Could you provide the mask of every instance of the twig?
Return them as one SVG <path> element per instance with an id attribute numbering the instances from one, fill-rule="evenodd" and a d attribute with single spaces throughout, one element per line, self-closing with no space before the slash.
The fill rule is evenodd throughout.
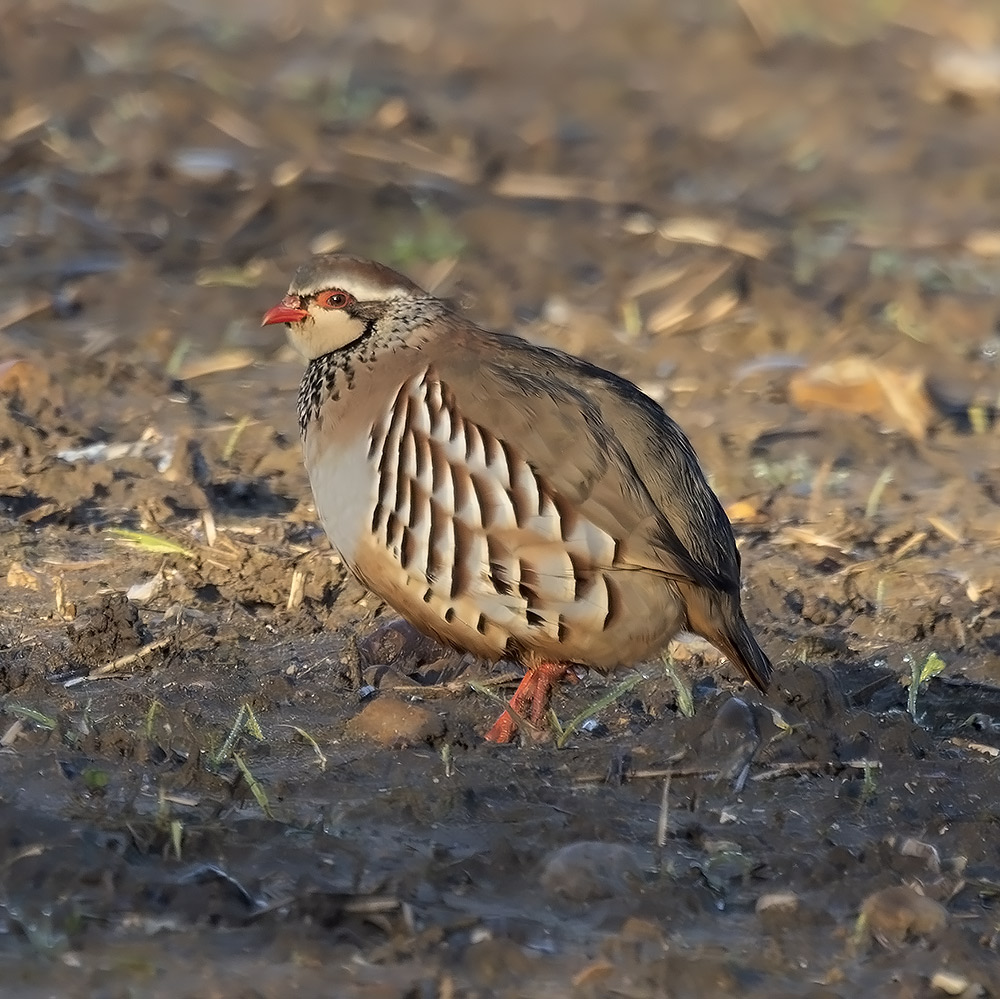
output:
<path id="1" fill-rule="evenodd" d="M 881 769 L 881 762 L 871 760 L 852 760 L 850 761 L 803 761 L 774 764 L 770 769 L 757 774 L 751 779 L 755 781 L 765 781 L 802 773 L 821 773 L 829 770 L 835 772 L 848 768 L 866 770 Z"/>
<path id="2" fill-rule="evenodd" d="M 656 842 L 658 850 L 662 851 L 665 845 L 668 826 L 669 810 L 669 795 L 671 780 L 669 774 L 664 780 L 661 798 L 660 808 L 657 827 Z"/>
<path id="3" fill-rule="evenodd" d="M 296 568 L 292 572 L 288 598 L 286 604 L 286 610 L 290 612 L 297 610 L 303 602 L 306 574 L 302 569 Z"/>
<path id="4" fill-rule="evenodd" d="M 766 771 L 757 774 L 750 778 L 754 781 L 765 781 L 802 773 L 819 773 L 829 770 L 839 770 L 847 768 L 860 769 L 881 769 L 881 762 L 870 760 L 852 760 L 823 762 L 813 761 L 802 761 L 776 764 Z M 706 777 L 714 779 L 720 774 L 717 768 L 712 769 L 695 767 L 685 768 L 662 768 L 630 771 L 626 776 L 631 779 L 650 779 L 694 777 Z M 587 774 L 574 778 L 574 783 L 586 783 L 603 782 L 606 778 L 606 774 Z"/>
<path id="5" fill-rule="evenodd" d="M 955 737 L 952 737 L 949 742 L 961 748 L 981 753 L 995 758 L 1000 757 L 1000 750 L 996 747 Z"/>
<path id="6" fill-rule="evenodd" d="M 819 773 L 825 771 L 831 764 L 814 761 L 801 761 L 797 762 L 779 763 L 767 770 L 755 775 L 750 779 L 757 782 L 776 779 L 781 777 L 803 773 Z"/>
<path id="7" fill-rule="evenodd" d="M 462 677 L 441 683 L 425 685 L 417 684 L 407 684 L 383 685 L 386 690 L 390 689 L 397 694 L 407 694 L 433 697 L 463 694 L 468 690 L 471 681 Z M 522 680 L 523 674 L 511 672 L 497 677 L 492 677 L 486 680 L 474 681 L 477 685 L 485 688 L 501 686 Z"/>
<path id="8" fill-rule="evenodd" d="M 64 686 L 69 687 L 87 680 L 99 678 L 116 673 L 135 662 L 145 657 L 154 651 L 167 645 L 173 639 L 169 636 L 157 640 L 132 653 L 123 656 L 93 670 L 84 677 L 77 677 L 65 682 Z"/>
<path id="9" fill-rule="evenodd" d="M 892 480 L 894 471 L 893 466 L 887 465 L 883 469 L 874 483 L 867 499 L 865 511 L 865 518 L 869 520 L 875 517 L 883 494 L 886 488 Z"/>
<path id="10" fill-rule="evenodd" d="M 513 171 L 507 171 L 492 185 L 492 192 L 494 196 L 528 200 L 566 201 L 573 200 L 592 201 L 602 204 L 617 204 L 628 200 L 625 192 L 614 182 L 606 179 Z"/>
<path id="11" fill-rule="evenodd" d="M 468 160 L 438 152 L 410 141 L 400 142 L 369 136 L 343 137 L 338 143 L 338 153 L 350 156 L 390 164 L 395 167 L 404 166 L 413 171 L 432 175 L 467 186 L 474 186 L 478 180 L 478 171 L 475 164 Z M 339 163 L 328 167 L 331 172 L 338 172 Z"/>
<path id="12" fill-rule="evenodd" d="M 631 771 L 626 775 L 629 779 L 649 779 L 695 777 L 715 777 L 718 773 L 717 769 L 692 767 L 688 768 L 654 769 Z M 585 783 L 602 782 L 606 780 L 607 773 L 582 775 L 574 778 L 574 783 Z"/>

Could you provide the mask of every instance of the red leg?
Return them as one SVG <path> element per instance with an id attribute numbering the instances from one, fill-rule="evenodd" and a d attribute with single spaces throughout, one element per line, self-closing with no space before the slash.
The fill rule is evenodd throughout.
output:
<path id="1" fill-rule="evenodd" d="M 547 708 L 551 693 L 567 673 L 569 667 L 565 665 L 544 663 L 536 667 L 533 671 L 537 674 L 537 678 L 532 696 L 530 719 L 535 726 L 540 724 Z"/>
<path id="2" fill-rule="evenodd" d="M 568 665 L 543 663 L 528 667 L 525 675 L 510 701 L 510 707 L 519 714 L 523 714 L 522 709 L 526 704 L 530 706 L 530 722 L 535 725 L 540 725 L 552 690 L 568 671 Z M 509 743 L 517 729 L 517 723 L 509 711 L 504 711 L 484 737 L 488 741 L 499 743 Z"/>
<path id="3" fill-rule="evenodd" d="M 509 743 L 517 729 L 517 723 L 512 715 L 505 710 L 486 734 L 485 739 L 492 742 L 501 743 Z M 528 668 L 525 674 L 510 701 L 510 707 L 520 714 L 524 703 L 532 699 L 537 679 L 534 669 Z"/>

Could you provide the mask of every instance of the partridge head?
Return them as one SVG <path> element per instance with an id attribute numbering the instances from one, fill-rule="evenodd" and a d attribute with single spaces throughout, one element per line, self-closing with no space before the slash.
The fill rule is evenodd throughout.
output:
<path id="1" fill-rule="evenodd" d="M 308 362 L 297 404 L 305 461 L 321 522 L 344 561 L 365 584 L 415 626 L 449 646 L 492 660 L 515 658 L 526 667 L 525 679 L 487 738 L 508 742 L 525 707 L 540 722 L 549 689 L 574 664 L 609 670 L 657 655 L 680 630 L 696 632 L 712 642 L 762 691 L 773 667 L 751 633 L 740 606 L 740 560 L 731 527 L 685 435 L 657 404 L 630 382 L 576 357 L 477 327 L 401 275 L 373 261 L 339 254 L 316 257 L 298 270 L 284 299 L 264 315 L 263 324 L 286 323 L 289 340 Z"/>

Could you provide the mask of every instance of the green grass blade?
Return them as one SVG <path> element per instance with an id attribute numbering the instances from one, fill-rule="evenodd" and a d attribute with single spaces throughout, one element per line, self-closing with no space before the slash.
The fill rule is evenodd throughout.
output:
<path id="1" fill-rule="evenodd" d="M 643 673 L 635 673 L 634 675 L 621 682 L 605 695 L 576 715 L 565 727 L 555 743 L 557 748 L 563 748 L 576 729 L 586 720 L 604 708 L 610 705 L 638 684 L 648 678 Z"/>
<path id="2" fill-rule="evenodd" d="M 32 721 L 41 727 L 48 730 L 55 730 L 57 723 L 56 719 L 32 708 L 13 703 L 4 704 L 4 710 L 19 717 Z"/>
<path id="3" fill-rule="evenodd" d="M 235 753 L 233 758 L 256 801 L 268 818 L 274 818 L 265 792 L 263 787 L 253 774 L 241 753 Z"/>
<path id="4" fill-rule="evenodd" d="M 164 554 L 175 554 L 190 559 L 197 557 L 194 552 L 171 540 L 145 532 L 122 528 L 109 528 L 107 533 L 124 543 L 151 553 Z"/>

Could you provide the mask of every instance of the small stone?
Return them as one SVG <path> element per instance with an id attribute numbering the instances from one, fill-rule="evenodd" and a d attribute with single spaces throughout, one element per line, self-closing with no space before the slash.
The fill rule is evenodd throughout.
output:
<path id="1" fill-rule="evenodd" d="M 406 121 L 409 115 L 409 109 L 407 103 L 400 97 L 393 97 L 384 102 L 374 115 L 374 122 L 382 129 L 389 130 L 397 127 Z"/>
<path id="2" fill-rule="evenodd" d="M 543 316 L 546 322 L 556 326 L 568 326 L 573 318 L 573 308 L 569 301 L 561 295 L 552 295 L 545 302 L 543 308 Z"/>
<path id="3" fill-rule="evenodd" d="M 948 995 L 953 996 L 960 996 L 966 991 L 970 984 L 968 980 L 962 976 L 943 971 L 938 971 L 931 979 L 931 987 Z"/>
<path id="4" fill-rule="evenodd" d="M 557 849 L 547 858 L 540 880 L 546 893 L 566 900 L 583 902 L 626 894 L 643 881 L 643 870 L 637 851 L 627 845 L 592 841 L 580 841 Z"/>
<path id="5" fill-rule="evenodd" d="M 931 872 L 936 874 L 941 872 L 941 863 L 939 854 L 936 848 L 932 845 L 911 837 L 903 840 L 899 847 L 900 855 L 917 858 L 923 861 Z"/>
<path id="6" fill-rule="evenodd" d="M 166 576 L 161 570 L 142 582 L 133 584 L 125 593 L 126 599 L 132 603 L 141 604 L 150 601 L 165 588 L 167 581 Z"/>
<path id="7" fill-rule="evenodd" d="M 755 906 L 755 912 L 760 913 L 771 911 L 776 911 L 784 913 L 793 912 L 799 908 L 799 897 L 793 892 L 789 891 L 768 892 L 759 897 Z"/>
<path id="8" fill-rule="evenodd" d="M 622 221 L 622 228 L 624 232 L 631 235 L 642 236 L 649 235 L 657 231 L 656 222 L 652 215 L 645 211 L 634 211 L 627 214 Z"/>
<path id="9" fill-rule="evenodd" d="M 445 726 L 443 719 L 424 706 L 412 704 L 390 697 L 380 697 L 370 703 L 357 715 L 347 723 L 347 733 L 350 737 L 370 740 L 386 747 L 402 747 L 432 742 L 444 734 Z"/>
<path id="10" fill-rule="evenodd" d="M 910 938 L 934 935 L 944 929 L 948 921 L 948 911 L 938 902 L 920 894 L 907 886 L 894 886 L 877 891 L 867 897 L 861 907 L 861 921 L 873 938 L 885 946 L 900 946 Z"/>
<path id="11" fill-rule="evenodd" d="M 238 164 L 231 151 L 220 148 L 180 148 L 170 158 L 170 165 L 176 173 L 192 181 L 204 183 L 215 183 L 236 172 Z"/>

